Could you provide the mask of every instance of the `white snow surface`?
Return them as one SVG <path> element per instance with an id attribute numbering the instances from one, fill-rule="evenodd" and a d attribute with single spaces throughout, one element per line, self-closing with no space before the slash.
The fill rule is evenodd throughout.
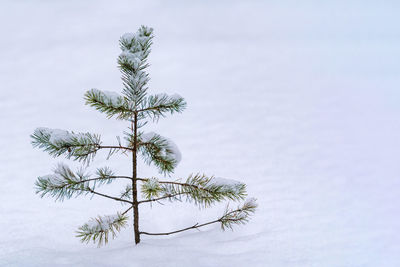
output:
<path id="1" fill-rule="evenodd" d="M 0 266 L 135 266 L 218 266 L 223 267 L 262 266 L 400 267 L 400 166 L 399 162 L 400 140 L 400 1 L 318 1 L 314 0 L 250 1 L 93 1 L 25 1 L 3 0 L 0 4 L 0 28 L 2 32 L 0 46 L 0 148 Z M 88 88 L 108 89 L 118 92 L 122 87 L 116 60 L 120 52 L 118 41 L 123 32 L 134 32 L 143 24 L 153 27 L 155 35 L 150 61 L 149 94 L 179 92 L 189 104 L 184 112 L 147 125 L 142 130 L 160 132 L 178 143 L 184 158 L 170 179 L 185 178 L 192 173 L 229 177 L 246 183 L 249 196 L 257 198 L 258 210 L 247 225 L 236 227 L 234 231 L 221 232 L 219 224 L 164 237 L 142 236 L 141 244 L 134 246 L 132 221 L 105 248 L 80 243 L 75 231 L 92 217 L 124 211 L 125 206 L 108 199 L 85 196 L 59 202 L 35 194 L 34 183 L 37 177 L 50 172 L 58 161 L 64 161 L 74 169 L 80 164 L 60 158 L 54 159 L 41 150 L 32 148 L 29 136 L 40 125 L 102 134 L 104 144 L 117 144 L 115 137 L 130 127 L 123 121 L 110 120 L 84 103 L 83 95 Z M 218 218 L 224 212 L 225 203 L 202 211 L 191 204 L 165 201 L 162 206 L 156 203 L 140 206 L 140 229 L 149 232 L 171 231 Z M 107 151 L 98 154 L 90 167 L 109 166 L 119 175 L 131 175 L 130 156 L 115 154 L 106 163 Z M 96 189 L 117 196 L 126 185 L 124 179 Z M 138 175 L 142 177 L 158 176 L 156 170 L 139 161 Z M 230 203 L 231 208 L 240 203 Z"/>

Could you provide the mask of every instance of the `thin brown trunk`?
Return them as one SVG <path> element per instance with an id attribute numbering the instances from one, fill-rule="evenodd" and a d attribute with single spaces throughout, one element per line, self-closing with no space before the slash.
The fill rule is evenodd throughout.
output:
<path id="1" fill-rule="evenodd" d="M 135 113 L 134 118 L 134 120 L 132 124 L 132 131 L 134 135 L 134 145 L 132 153 L 133 157 L 132 158 L 133 167 L 132 186 L 133 211 L 134 221 L 134 225 L 133 223 L 134 228 L 135 242 L 136 244 L 140 243 L 139 221 L 139 212 L 138 208 L 137 191 L 137 138 L 137 113 Z"/>

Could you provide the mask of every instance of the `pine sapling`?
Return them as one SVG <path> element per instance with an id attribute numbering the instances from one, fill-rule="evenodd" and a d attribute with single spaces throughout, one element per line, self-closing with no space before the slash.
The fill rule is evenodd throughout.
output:
<path id="1" fill-rule="evenodd" d="M 122 51 L 118 58 L 118 66 L 122 74 L 123 89 L 121 94 L 93 89 L 85 93 L 86 104 L 105 114 L 107 118 L 114 118 L 128 122 L 128 131 L 124 132 L 124 139 L 117 138 L 117 143 L 112 145 L 103 145 L 100 135 L 89 133 L 77 133 L 63 130 L 44 128 L 37 128 L 31 136 L 33 146 L 42 149 L 55 157 L 62 156 L 83 163 L 84 166 L 88 166 L 99 150 L 108 150 L 108 160 L 114 153 L 123 153 L 131 156 L 132 174 L 125 176 L 117 174 L 108 167 L 98 168 L 93 176 L 89 175 L 84 168 L 75 171 L 64 164 L 59 164 L 52 174 L 39 177 L 35 183 L 37 192 L 41 197 L 49 195 L 59 201 L 82 195 L 99 196 L 128 205 L 126 209 L 113 215 L 99 216 L 90 220 L 78 229 L 77 234 L 83 243 L 92 241 L 100 245 L 105 244 L 128 224 L 128 213 L 132 209 L 135 244 L 139 244 L 141 235 L 168 235 L 202 227 L 211 224 L 220 223 L 222 230 L 232 229 L 234 225 L 245 224 L 254 212 L 257 206 L 255 199 L 250 198 L 236 208 L 227 208 L 221 217 L 209 222 L 195 224 L 186 228 L 170 232 L 154 233 L 141 231 L 139 227 L 139 206 L 145 203 L 167 200 L 185 200 L 203 208 L 207 208 L 218 202 L 244 200 L 247 194 L 245 184 L 237 181 L 199 174 L 191 174 L 185 179 L 167 181 L 154 177 L 139 177 L 137 171 L 138 155 L 149 165 L 154 165 L 162 175 L 171 175 L 181 159 L 181 155 L 178 148 L 171 140 L 153 132 L 144 132 L 143 127 L 150 121 L 155 122 L 169 114 L 180 113 L 186 108 L 185 99 L 178 95 L 156 94 L 152 95 L 148 94 L 148 86 L 149 76 L 146 70 L 149 65 L 147 62 L 153 38 L 153 28 L 142 26 L 137 32 L 124 34 L 120 39 L 120 47 Z M 116 180 L 122 180 L 128 182 L 120 195 L 112 196 L 97 190 L 102 186 L 111 183 Z M 140 189 L 141 198 L 137 195 Z"/>

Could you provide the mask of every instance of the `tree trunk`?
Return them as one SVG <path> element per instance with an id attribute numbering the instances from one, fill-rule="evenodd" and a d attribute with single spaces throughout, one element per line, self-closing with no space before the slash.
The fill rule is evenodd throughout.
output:
<path id="1" fill-rule="evenodd" d="M 139 221 L 139 212 L 138 208 L 137 191 L 137 113 L 135 113 L 134 117 L 133 128 L 132 130 L 134 134 L 134 140 L 133 155 L 132 160 L 133 166 L 132 187 L 133 209 L 134 222 L 133 227 L 134 225 L 135 244 L 141 243 L 140 242 Z"/>

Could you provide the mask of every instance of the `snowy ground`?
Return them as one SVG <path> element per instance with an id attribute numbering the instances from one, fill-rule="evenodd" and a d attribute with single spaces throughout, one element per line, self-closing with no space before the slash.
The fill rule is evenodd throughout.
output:
<path id="1" fill-rule="evenodd" d="M 203 1 L 31 1 L 4 1 L 0 1 L 0 128 L 0 266 L 331 266 L 400 266 L 400 162 L 400 77 L 400 7 L 397 1 Z M 184 177 L 195 171 L 245 181 L 250 195 L 258 198 L 259 208 L 251 223 L 232 232 L 221 232 L 216 224 L 204 229 L 163 238 L 143 236 L 143 242 L 138 246 L 133 245 L 132 227 L 123 230 L 117 239 L 104 248 L 81 244 L 73 232 L 91 217 L 112 212 L 121 205 L 98 198 L 79 198 L 60 203 L 35 195 L 33 185 L 37 176 L 49 173 L 60 159 L 53 159 L 41 151 L 32 149 L 29 136 L 38 126 L 102 133 L 105 140 L 113 142 L 114 135 L 124 130 L 124 123 L 106 120 L 103 115 L 83 105 L 82 93 L 91 88 L 120 91 L 121 85 L 115 59 L 119 52 L 117 40 L 122 33 L 136 30 L 142 23 L 154 27 L 156 36 L 151 57 L 151 88 L 156 92 L 178 93 L 187 98 L 188 108 L 184 114 L 168 118 L 148 128 L 171 138 L 179 145 L 183 158 L 175 177 Z M 219 216 L 223 205 L 202 212 L 189 204 L 167 204 L 141 208 L 141 228 L 148 231 L 169 231 Z M 123 156 L 113 158 L 109 165 L 129 174 L 129 159 Z M 141 164 L 139 173 L 144 176 L 156 174 L 154 170 Z M 94 164 L 101 167 L 105 162 L 105 155 L 100 154 Z M 118 192 L 118 185 L 112 185 L 109 190 Z"/>

